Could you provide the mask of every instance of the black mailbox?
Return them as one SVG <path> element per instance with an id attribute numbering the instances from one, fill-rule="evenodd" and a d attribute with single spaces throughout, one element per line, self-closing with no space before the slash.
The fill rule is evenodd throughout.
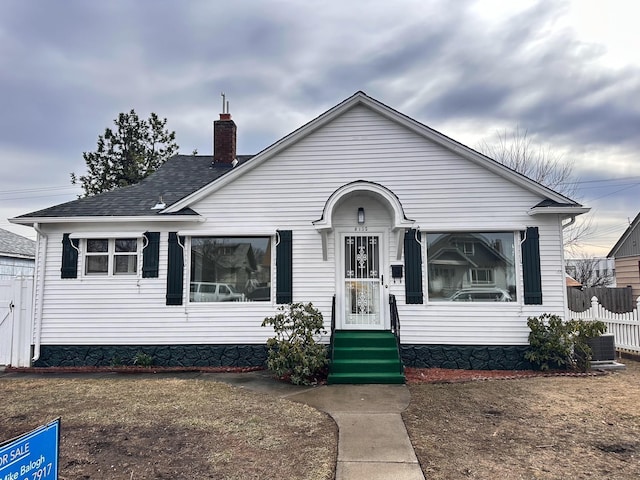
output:
<path id="1" fill-rule="evenodd" d="M 391 270 L 392 278 L 395 279 L 401 279 L 403 276 L 403 265 L 391 265 Z"/>

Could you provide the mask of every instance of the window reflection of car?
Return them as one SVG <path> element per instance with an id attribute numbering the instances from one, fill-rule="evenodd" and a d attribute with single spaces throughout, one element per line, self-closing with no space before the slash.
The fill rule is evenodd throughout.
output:
<path id="1" fill-rule="evenodd" d="M 256 288 L 247 294 L 247 299 L 253 301 L 269 301 L 271 293 L 271 287 L 267 286 L 263 286 L 265 287 L 260 287 Z"/>
<path id="2" fill-rule="evenodd" d="M 488 302 L 492 301 L 497 302 L 508 302 L 512 301 L 511 295 L 505 290 L 498 288 L 464 288 L 454 293 L 449 299 L 450 301 L 465 302 Z"/>
<path id="3" fill-rule="evenodd" d="M 215 302 L 236 301 L 240 301 L 244 300 L 244 294 L 237 292 L 234 287 L 228 284 L 207 282 L 192 282 L 190 286 L 190 301 L 195 302 Z"/>

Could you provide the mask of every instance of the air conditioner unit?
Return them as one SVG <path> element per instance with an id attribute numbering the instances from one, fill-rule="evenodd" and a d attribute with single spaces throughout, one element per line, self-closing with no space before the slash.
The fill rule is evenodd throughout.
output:
<path id="1" fill-rule="evenodd" d="M 591 362 L 610 361 L 615 361 L 616 357 L 615 343 L 613 334 L 604 334 L 600 336 L 588 339 L 587 342 L 592 351 L 592 355 Z"/>

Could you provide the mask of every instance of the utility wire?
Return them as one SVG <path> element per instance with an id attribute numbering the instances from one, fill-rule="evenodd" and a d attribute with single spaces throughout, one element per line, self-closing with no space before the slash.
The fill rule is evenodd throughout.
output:
<path id="1" fill-rule="evenodd" d="M 605 179 L 598 179 L 588 180 L 580 181 L 582 180 L 574 181 L 561 182 L 557 185 L 587 184 L 585 183 L 602 183 L 606 182 L 627 181 L 633 181 L 637 180 L 640 181 L 640 176 L 634 176 L 632 177 L 620 177 Z"/>
<path id="2" fill-rule="evenodd" d="M 33 192 L 53 190 L 74 189 L 78 189 L 78 186 L 70 185 L 62 186 L 40 187 L 36 187 L 24 189 L 8 190 L 0 190 L 0 195 L 16 193 L 22 193 Z"/>

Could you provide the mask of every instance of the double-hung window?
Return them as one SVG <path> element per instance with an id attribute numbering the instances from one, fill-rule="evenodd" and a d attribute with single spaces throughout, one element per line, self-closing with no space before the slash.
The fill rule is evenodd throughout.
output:
<path id="1" fill-rule="evenodd" d="M 85 260 L 85 275 L 136 275 L 138 268 L 138 240 L 135 238 L 106 238 L 104 239 L 86 239 Z"/>

